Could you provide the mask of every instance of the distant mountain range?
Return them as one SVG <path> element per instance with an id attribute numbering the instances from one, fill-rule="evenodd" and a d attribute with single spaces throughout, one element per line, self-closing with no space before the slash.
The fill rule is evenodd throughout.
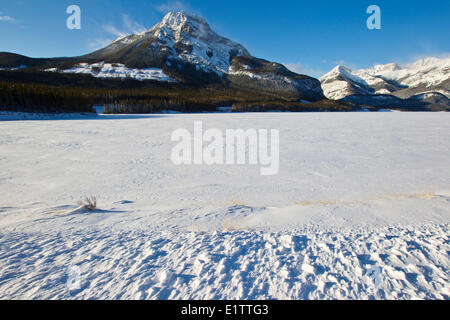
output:
<path id="1" fill-rule="evenodd" d="M 104 48 L 86 55 L 72 58 L 31 58 L 12 53 L 0 52 L 0 71 L 23 71 L 42 74 L 87 75 L 100 79 L 133 79 L 141 82 L 150 81 L 169 84 L 202 86 L 214 84 L 219 86 L 243 89 L 253 93 L 269 94 L 276 100 L 309 102 L 320 101 L 326 98 L 362 107 L 395 108 L 409 110 L 450 110 L 449 93 L 450 59 L 427 58 L 402 67 L 396 64 L 378 65 L 370 69 L 353 71 L 344 66 L 338 66 L 319 79 L 295 73 L 278 63 L 253 57 L 243 45 L 222 37 L 214 32 L 203 18 L 186 12 L 169 12 L 162 21 L 147 31 L 120 38 Z"/>
<path id="2" fill-rule="evenodd" d="M 338 66 L 320 78 L 322 88 L 326 97 L 330 99 L 349 101 L 376 106 L 384 105 L 389 106 L 397 106 L 405 104 L 419 104 L 423 102 L 433 105 L 437 108 L 441 106 L 446 107 L 450 107 L 449 99 L 450 91 L 450 59 L 426 58 L 411 64 L 403 66 L 393 63 L 382 65 L 377 65 L 369 69 L 357 70 L 353 71 L 345 66 Z"/>

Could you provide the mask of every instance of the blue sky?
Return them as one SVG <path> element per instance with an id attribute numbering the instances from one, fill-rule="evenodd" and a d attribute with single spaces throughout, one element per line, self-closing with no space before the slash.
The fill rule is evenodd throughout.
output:
<path id="1" fill-rule="evenodd" d="M 277 1 L 229 0 L 225 1 L 205 0 L 158 1 L 151 0 L 0 0 L 0 51 L 13 52 L 33 57 L 72 56 L 84 54 L 104 46 L 122 34 L 127 34 L 149 28 L 161 20 L 167 10 L 187 10 L 203 16 L 217 33 L 243 44 L 255 56 L 283 63 L 292 69 L 311 75 L 318 76 L 328 71 L 337 64 L 344 64 L 352 68 L 365 68 L 377 63 L 399 62 L 406 63 L 428 56 L 446 56 L 450 54 L 450 1 L 443 0 L 411 1 L 350 0 L 332 1 L 319 0 L 311 1 Z M 66 8 L 73 4 L 79 5 L 82 11 L 82 30 L 68 30 L 66 26 Z M 382 30 L 368 30 L 365 22 L 369 16 L 366 12 L 367 7 L 373 4 L 379 5 L 382 15 Z"/>

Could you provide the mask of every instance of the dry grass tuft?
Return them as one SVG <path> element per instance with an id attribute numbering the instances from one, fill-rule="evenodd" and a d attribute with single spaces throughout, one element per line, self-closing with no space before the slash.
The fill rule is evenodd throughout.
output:
<path id="1" fill-rule="evenodd" d="M 97 209 L 97 198 L 94 196 L 86 196 L 84 200 L 79 200 L 77 203 L 79 207 L 83 207 L 87 210 L 89 211 L 93 211 Z"/>
<path id="2" fill-rule="evenodd" d="M 358 204 L 365 203 L 371 201 L 387 200 L 398 199 L 424 199 L 428 200 L 436 198 L 438 196 L 434 192 L 424 191 L 418 194 L 408 193 L 403 193 L 393 194 L 372 198 L 361 199 L 353 200 L 332 200 L 322 201 L 324 200 L 318 201 L 304 201 L 296 202 L 295 205 L 302 206 L 322 206 L 337 205 L 344 204 L 342 205 L 351 204 Z"/>
<path id="3" fill-rule="evenodd" d="M 243 222 L 239 220 L 238 221 L 234 221 L 231 219 L 227 218 L 226 220 L 225 218 L 222 224 L 222 232 L 228 232 L 241 231 L 245 229 L 245 226 Z"/>
<path id="4" fill-rule="evenodd" d="M 246 204 L 245 200 L 241 199 L 236 199 L 234 198 L 230 201 L 229 206 L 234 207 L 245 207 L 246 205 Z"/>

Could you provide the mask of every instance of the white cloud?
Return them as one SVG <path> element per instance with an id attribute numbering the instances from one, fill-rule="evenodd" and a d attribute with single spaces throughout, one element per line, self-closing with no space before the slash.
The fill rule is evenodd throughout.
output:
<path id="1" fill-rule="evenodd" d="M 185 4 L 182 2 L 178 0 L 174 0 L 176 1 L 169 1 L 165 3 L 155 6 L 156 10 L 162 13 L 166 13 L 170 11 L 191 11 L 189 7 Z"/>
<path id="2" fill-rule="evenodd" d="M 147 29 L 143 26 L 135 21 L 132 20 L 127 14 L 123 14 L 122 18 L 123 20 L 124 25 L 126 29 L 127 30 L 134 34 L 137 33 L 145 32 Z"/>
<path id="3" fill-rule="evenodd" d="M 106 24 L 102 26 L 103 31 L 113 36 L 113 38 L 104 37 L 92 40 L 88 43 L 88 47 L 92 50 L 97 50 L 105 47 L 112 43 L 115 39 L 122 38 L 128 35 L 133 34 L 144 32 L 147 30 L 144 26 L 135 21 L 126 14 L 122 14 L 122 23 L 120 27 L 110 24 Z"/>
<path id="4" fill-rule="evenodd" d="M 137 22 L 131 19 L 127 14 L 123 14 L 122 17 L 122 26 L 123 27 L 119 28 L 113 25 L 107 24 L 109 25 L 103 25 L 103 30 L 110 34 L 115 36 L 117 38 L 121 38 L 126 36 L 132 34 L 143 32 L 147 30 L 146 28 Z"/>
<path id="5" fill-rule="evenodd" d="M 399 63 L 406 64 L 413 63 L 421 59 L 430 58 L 428 57 L 433 57 L 441 59 L 450 59 L 450 52 L 438 52 L 435 51 L 431 52 L 418 54 L 414 54 L 410 55 L 411 56 L 406 59 L 402 59 Z"/>
<path id="6" fill-rule="evenodd" d="M 103 25 L 103 30 L 112 35 L 119 38 L 119 37 L 123 37 L 127 35 L 127 33 L 123 31 L 119 30 L 119 29 L 112 25 Z"/>
<path id="7" fill-rule="evenodd" d="M 16 23 L 18 21 L 12 17 L 6 15 L 2 15 L 3 13 L 4 12 L 0 12 L 0 21 L 12 23 Z"/>

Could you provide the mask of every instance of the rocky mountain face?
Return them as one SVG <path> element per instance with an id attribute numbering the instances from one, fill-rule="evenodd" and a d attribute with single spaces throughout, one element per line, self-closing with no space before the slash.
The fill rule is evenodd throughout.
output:
<path id="1" fill-rule="evenodd" d="M 377 65 L 372 68 L 354 71 L 344 66 L 338 66 L 320 78 L 321 84 L 325 95 L 328 99 L 350 101 L 357 103 L 381 106 L 416 105 L 420 102 L 427 105 L 431 108 L 450 107 L 450 59 L 426 58 L 404 66 L 393 63 L 384 65 Z"/>
<path id="2" fill-rule="evenodd" d="M 244 46 L 221 36 L 215 33 L 204 19 L 195 15 L 184 12 L 169 12 L 162 21 L 147 31 L 118 39 L 105 48 L 84 56 L 67 59 L 33 59 L 25 57 L 20 58 L 8 56 L 8 68 L 16 67 L 20 64 L 39 68 L 48 72 L 71 73 L 82 73 L 101 78 L 133 78 L 139 80 L 151 80 L 175 82 L 194 84 L 208 84 L 215 83 L 268 93 L 273 93 L 276 98 L 283 97 L 313 101 L 324 99 L 320 83 L 317 79 L 292 72 L 280 64 L 253 57 Z M 2 58 L 0 54 L 0 68 L 2 64 Z"/>
<path id="3" fill-rule="evenodd" d="M 232 59 L 230 67 L 226 78 L 235 86 L 242 88 L 257 90 L 264 90 L 264 92 L 272 92 L 275 96 L 279 94 L 287 96 L 295 95 L 303 100 L 310 101 L 317 101 L 325 98 L 319 81 L 308 76 L 296 74 L 280 64 L 248 56 L 237 56 Z"/>
<path id="4" fill-rule="evenodd" d="M 228 72 L 232 58 L 236 56 L 251 55 L 242 45 L 217 35 L 203 18 L 183 12 L 169 12 L 162 21 L 149 30 L 145 32 L 128 36 L 118 39 L 105 48 L 83 57 L 82 60 L 95 62 L 102 61 L 114 63 L 122 63 L 131 68 L 138 68 L 157 67 L 176 72 L 184 73 L 182 71 L 203 73 L 221 77 Z"/>

